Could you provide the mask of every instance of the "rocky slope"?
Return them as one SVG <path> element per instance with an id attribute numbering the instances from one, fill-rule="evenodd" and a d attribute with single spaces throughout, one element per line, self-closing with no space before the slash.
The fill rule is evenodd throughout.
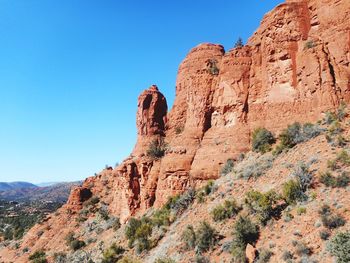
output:
<path id="1" fill-rule="evenodd" d="M 229 158 L 236 159 L 242 153 L 250 149 L 252 131 L 258 127 L 265 127 L 277 135 L 289 124 L 295 121 L 306 122 L 314 122 L 322 118 L 326 111 L 337 109 L 342 101 L 350 102 L 350 3 L 345 0 L 287 0 L 265 16 L 259 28 L 245 46 L 232 49 L 226 52 L 221 45 L 202 44 L 192 49 L 181 64 L 179 68 L 176 86 L 176 97 L 173 108 L 168 113 L 166 100 L 155 85 L 141 93 L 138 102 L 137 120 L 138 138 L 132 154 L 118 167 L 105 169 L 95 177 L 87 178 L 81 186 L 73 190 L 68 201 L 57 214 L 48 217 L 44 225 L 35 226 L 23 239 L 18 249 L 3 248 L 0 252 L 0 259 L 6 262 L 26 262 L 29 254 L 21 251 L 29 247 L 31 252 L 44 248 L 49 255 L 56 251 L 67 251 L 67 247 L 63 240 L 69 231 L 79 232 L 83 226 L 77 222 L 85 203 L 94 197 L 98 197 L 102 208 L 108 211 L 110 216 L 119 217 L 123 224 L 132 216 L 138 216 L 148 211 L 151 207 L 160 208 L 170 196 L 181 193 L 192 187 L 197 188 L 205 184 L 208 179 L 218 179 L 221 168 Z M 164 146 L 165 154 L 162 158 L 153 158 L 147 153 L 154 142 Z M 266 188 L 272 187 L 274 181 L 284 181 L 272 172 L 270 176 L 265 177 L 255 186 Z M 242 181 L 232 194 L 238 198 L 249 185 Z M 104 248 L 108 245 L 90 245 L 86 251 L 95 255 L 99 252 L 97 247 Z M 95 239 L 110 241 L 115 234 L 111 233 Z M 185 221 L 171 226 L 174 234 Z M 38 237 L 35 233 L 43 229 L 45 233 Z M 169 253 L 177 246 L 165 248 Z M 219 262 L 217 257 L 212 256 L 213 262 Z M 183 259 L 177 258 L 182 262 L 188 262 Z"/>

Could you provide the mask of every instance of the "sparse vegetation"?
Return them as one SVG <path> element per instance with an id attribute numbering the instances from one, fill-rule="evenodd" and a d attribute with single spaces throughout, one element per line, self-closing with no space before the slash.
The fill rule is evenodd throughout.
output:
<path id="1" fill-rule="evenodd" d="M 274 157 L 270 154 L 266 154 L 268 155 L 263 155 L 258 158 L 257 159 L 253 158 L 248 159 L 248 162 L 243 166 L 238 167 L 236 171 L 238 176 L 238 177 L 243 178 L 248 180 L 252 178 L 257 178 L 263 175 L 268 170 L 272 167 L 274 159 Z"/>
<path id="2" fill-rule="evenodd" d="M 271 132 L 264 128 L 258 128 L 256 129 L 255 129 L 252 135 L 252 149 L 257 152 L 264 153 L 265 153 L 271 150 L 271 145 L 275 143 L 276 140 Z"/>
<path id="3" fill-rule="evenodd" d="M 176 263 L 176 261 L 172 259 L 167 257 L 162 257 L 164 258 L 159 258 L 154 261 L 154 263 Z"/>
<path id="4" fill-rule="evenodd" d="M 274 154 L 279 154 L 286 149 L 292 148 L 299 143 L 307 141 L 321 134 L 324 131 L 317 125 L 315 125 L 310 123 L 306 123 L 303 125 L 297 122 L 296 123 L 289 125 L 288 125 L 287 129 L 283 130 L 279 137 L 280 141 L 280 143 L 276 148 L 274 151 Z"/>
<path id="5" fill-rule="evenodd" d="M 319 211 L 319 215 L 321 216 L 321 220 L 324 226 L 329 229 L 334 229 L 339 227 L 345 225 L 346 222 L 344 218 L 339 215 L 333 213 L 331 209 L 328 205 L 323 205 Z"/>
<path id="6" fill-rule="evenodd" d="M 233 235 L 234 237 L 232 246 L 231 253 L 234 259 L 235 260 L 239 262 L 245 262 L 246 258 L 245 257 L 245 250 L 248 243 L 254 245 L 258 239 L 259 237 L 259 227 L 255 224 L 247 217 L 245 217 L 239 216 L 234 225 L 234 230 Z"/>
<path id="7" fill-rule="evenodd" d="M 46 254 L 43 250 L 39 250 L 35 252 L 29 256 L 29 260 L 33 263 L 47 263 Z"/>
<path id="8" fill-rule="evenodd" d="M 297 164 L 291 175 L 297 179 L 297 181 L 300 185 L 301 190 L 304 192 L 310 187 L 312 183 L 313 177 L 309 169 L 308 165 L 302 162 L 301 162 Z"/>
<path id="9" fill-rule="evenodd" d="M 319 233 L 320 238 L 323 240 L 328 240 L 330 236 L 330 233 L 329 232 L 325 230 L 321 230 Z"/>
<path id="10" fill-rule="evenodd" d="M 66 241 L 67 246 L 68 246 L 74 251 L 78 250 L 86 245 L 84 241 L 79 240 L 75 237 L 73 232 L 69 232 L 71 233 L 68 233 L 65 239 Z"/>
<path id="11" fill-rule="evenodd" d="M 196 235 L 194 229 L 192 225 L 188 225 L 184 231 L 183 232 L 181 238 L 185 245 L 186 249 L 194 249 L 196 244 Z"/>
<path id="12" fill-rule="evenodd" d="M 297 211 L 297 213 L 299 216 L 306 213 L 306 208 L 304 207 L 298 207 L 296 213 Z"/>
<path id="13" fill-rule="evenodd" d="M 125 250 L 124 248 L 113 243 L 108 249 L 103 252 L 103 258 L 101 263 L 115 263 L 122 258 L 123 253 L 124 255 Z"/>
<path id="14" fill-rule="evenodd" d="M 282 255 L 282 259 L 286 262 L 292 262 L 289 260 L 292 260 L 294 256 L 293 255 L 290 251 L 284 251 Z"/>
<path id="15" fill-rule="evenodd" d="M 217 63 L 218 63 L 216 59 L 209 59 L 207 62 L 207 70 L 209 74 L 214 75 L 215 75 L 215 76 L 219 74 L 219 68 L 217 67 Z"/>
<path id="16" fill-rule="evenodd" d="M 280 199 L 278 195 L 275 191 L 270 191 L 266 193 L 261 193 L 257 191 L 252 190 L 246 194 L 245 203 L 248 207 L 250 211 L 257 215 L 258 220 L 263 224 L 267 224 L 265 223 L 272 218 L 276 213 L 276 207 L 277 203 Z"/>
<path id="17" fill-rule="evenodd" d="M 312 251 L 311 250 L 306 244 L 301 242 L 297 242 L 296 245 L 296 251 L 295 251 L 298 256 L 305 256 L 311 254 Z"/>
<path id="18" fill-rule="evenodd" d="M 300 185 L 296 180 L 289 180 L 289 181 L 284 184 L 283 183 L 282 192 L 282 196 L 286 202 L 286 203 L 290 204 L 294 204 L 298 201 L 303 201 L 305 198 L 305 194 L 304 194 Z"/>
<path id="19" fill-rule="evenodd" d="M 258 256 L 256 260 L 255 259 L 255 263 L 266 263 L 270 262 L 270 258 L 271 258 L 273 254 L 272 251 L 264 249 L 263 250 L 259 250 Z"/>
<path id="20" fill-rule="evenodd" d="M 205 201 L 205 197 L 216 191 L 217 187 L 215 185 L 213 180 L 209 180 L 206 185 L 196 192 L 196 197 L 199 203 L 203 203 Z"/>
<path id="21" fill-rule="evenodd" d="M 232 159 L 228 159 L 226 163 L 223 167 L 221 171 L 221 175 L 224 176 L 232 172 L 234 167 L 234 161 Z"/>
<path id="22" fill-rule="evenodd" d="M 308 49 L 314 48 L 316 45 L 314 41 L 312 40 L 310 40 L 305 43 L 305 48 Z"/>
<path id="23" fill-rule="evenodd" d="M 240 208 L 237 204 L 235 200 L 225 200 L 224 203 L 217 206 L 213 209 L 211 213 L 214 221 L 221 221 L 232 217 L 236 215 L 240 210 Z"/>
<path id="24" fill-rule="evenodd" d="M 176 126 L 175 128 L 175 132 L 177 135 L 181 134 L 184 130 L 184 126 Z"/>
<path id="25" fill-rule="evenodd" d="M 202 221 L 199 226 L 195 236 L 196 236 L 196 247 L 198 252 L 201 253 L 213 248 L 216 244 L 218 240 L 218 235 L 216 231 L 213 227 L 211 227 L 209 223 L 205 221 Z"/>
<path id="26" fill-rule="evenodd" d="M 129 247 L 132 247 L 134 244 L 136 240 L 137 242 L 137 247 L 136 247 L 138 252 L 142 252 L 143 250 L 147 250 L 151 248 L 151 243 L 149 239 L 152 233 L 152 226 L 149 218 L 144 217 L 140 220 L 135 218 L 131 218 L 128 223 L 125 230 L 125 234 L 127 238 L 129 241 Z"/>
<path id="27" fill-rule="evenodd" d="M 329 250 L 332 256 L 336 257 L 337 261 L 337 263 L 345 263 L 350 262 L 350 232 L 339 232 L 331 239 L 328 246 L 328 250 Z"/>
<path id="28" fill-rule="evenodd" d="M 161 139 L 156 139 L 151 142 L 147 151 L 147 155 L 152 158 L 155 159 L 159 159 L 163 157 L 165 153 L 167 147 L 166 143 L 165 143 L 163 138 L 159 138 Z"/>
<path id="29" fill-rule="evenodd" d="M 181 238 L 184 244 L 186 249 L 191 249 L 195 248 L 198 253 L 202 253 L 211 249 L 215 246 L 218 240 L 218 235 L 216 231 L 213 227 L 211 227 L 209 223 L 205 221 L 202 221 L 199 226 L 197 230 L 198 231 L 195 231 L 192 225 L 188 225 L 182 234 Z"/>
<path id="30" fill-rule="evenodd" d="M 321 172 L 320 178 L 320 182 L 324 184 L 325 186 L 334 188 L 339 187 L 345 187 L 349 185 L 350 179 L 350 178 L 347 173 L 343 172 L 340 176 L 336 177 L 331 174 L 331 173 L 327 171 L 328 172 L 322 173 Z"/>

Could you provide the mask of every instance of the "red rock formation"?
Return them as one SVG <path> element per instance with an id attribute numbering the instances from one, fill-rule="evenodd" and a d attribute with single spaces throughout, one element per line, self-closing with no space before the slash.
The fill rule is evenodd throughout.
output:
<path id="1" fill-rule="evenodd" d="M 137 123 L 138 137 L 132 156 L 111 173 L 113 194 L 108 199 L 111 211 L 125 220 L 132 214 L 143 212 L 152 205 L 161 206 L 169 196 L 179 193 L 208 179 L 217 178 L 221 166 L 229 158 L 233 158 L 250 147 L 250 135 L 253 129 L 263 126 L 277 133 L 293 121 L 317 121 L 325 111 L 336 108 L 342 100 L 349 101 L 350 77 L 350 22 L 349 2 L 342 1 L 325 0 L 321 2 L 314 0 L 289 0 L 266 15 L 261 24 L 246 46 L 225 52 L 221 45 L 202 44 L 191 50 L 180 66 L 176 86 L 176 98 L 172 110 L 167 114 L 166 100 L 155 85 L 141 94 L 138 101 Z M 152 160 L 145 155 L 150 142 L 160 137 L 164 137 L 168 147 L 166 154 L 161 160 Z M 93 192 L 99 193 L 92 187 Z"/>
<path id="2" fill-rule="evenodd" d="M 138 108 L 136 120 L 138 135 L 137 143 L 133 152 L 135 156 L 145 153 L 145 149 L 147 149 L 148 145 L 154 136 L 164 136 L 166 118 L 167 110 L 167 103 L 165 98 L 162 93 L 159 92 L 156 85 L 152 85 L 149 89 L 145 90 L 138 98 Z"/>

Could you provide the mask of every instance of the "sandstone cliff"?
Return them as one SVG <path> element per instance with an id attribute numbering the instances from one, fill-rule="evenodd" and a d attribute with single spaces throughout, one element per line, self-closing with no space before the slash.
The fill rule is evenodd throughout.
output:
<path id="1" fill-rule="evenodd" d="M 249 150 L 251 133 L 256 127 L 265 127 L 277 134 L 289 124 L 295 121 L 305 122 L 318 120 L 328 110 L 337 108 L 342 101 L 350 102 L 350 2 L 345 0 L 287 0 L 265 16 L 259 28 L 244 47 L 236 48 L 226 51 L 221 45 L 209 44 L 202 44 L 192 49 L 179 67 L 176 85 L 176 97 L 173 108 L 168 112 L 166 100 L 155 85 L 144 91 L 138 98 L 137 124 L 138 136 L 136 145 L 131 155 L 119 167 L 106 169 L 94 177 L 86 179 L 82 186 L 73 190 L 67 204 L 61 209 L 60 214 L 73 213 L 68 216 L 53 216 L 49 218 L 50 230 L 39 240 L 34 237 L 40 226 L 36 226 L 24 238 L 21 247 L 41 248 L 64 247 L 60 242 L 70 228 L 74 228 L 75 222 L 69 219 L 81 210 L 83 202 L 93 196 L 98 196 L 106 205 L 111 214 L 119 217 L 123 223 L 132 215 L 140 215 L 152 206 L 159 207 L 165 203 L 168 197 L 182 192 L 190 187 L 197 187 L 207 180 L 218 178 L 222 165 L 230 158 L 235 159 L 241 153 Z M 155 140 L 165 142 L 167 147 L 164 157 L 159 159 L 152 158 L 147 155 L 149 144 Z M 5 251 L 10 259 L 16 257 L 15 252 Z M 61 229 L 61 224 L 66 224 L 66 229 Z M 24 259 L 18 254 L 18 262 Z"/>

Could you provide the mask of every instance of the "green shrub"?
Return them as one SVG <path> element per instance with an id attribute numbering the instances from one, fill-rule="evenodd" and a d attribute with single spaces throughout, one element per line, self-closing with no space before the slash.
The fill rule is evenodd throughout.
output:
<path id="1" fill-rule="evenodd" d="M 337 263 L 345 263 L 350 262 L 350 232 L 338 232 L 330 241 L 328 247 L 327 247 L 330 252 L 332 256 L 336 257 L 337 261 Z"/>
<path id="2" fill-rule="evenodd" d="M 126 256 L 127 257 L 123 257 L 120 261 L 119 259 L 118 263 L 141 263 L 140 261 L 130 257 Z"/>
<path id="3" fill-rule="evenodd" d="M 348 186 L 350 181 L 350 177 L 345 173 L 343 172 L 340 176 L 336 177 L 332 176 L 330 172 L 325 172 L 320 175 L 320 182 L 324 184 L 325 186 L 334 188 L 337 187 L 344 187 Z"/>
<path id="4" fill-rule="evenodd" d="M 234 161 L 232 159 L 228 159 L 226 163 L 221 170 L 221 175 L 224 176 L 232 172 L 234 167 Z"/>
<path id="5" fill-rule="evenodd" d="M 137 252 L 139 252 L 139 253 L 145 250 L 149 250 L 151 247 L 151 243 L 149 239 L 152 233 L 152 226 L 151 224 L 147 222 L 143 222 L 139 228 L 138 227 L 135 233 L 135 237 L 137 241 Z"/>
<path id="6" fill-rule="evenodd" d="M 62 252 L 55 252 L 53 258 L 54 256 L 54 262 L 57 263 L 66 263 L 67 261 L 67 257 L 66 253 Z"/>
<path id="7" fill-rule="evenodd" d="M 131 247 L 136 239 L 136 235 L 135 234 L 137 230 L 142 224 L 141 220 L 135 218 L 131 218 L 128 223 L 125 229 L 125 235 L 129 242 L 129 246 Z"/>
<path id="8" fill-rule="evenodd" d="M 166 207 L 167 207 L 172 210 L 175 214 L 180 214 L 184 212 L 193 202 L 196 196 L 196 192 L 194 189 L 190 189 L 179 195 L 171 199 L 171 201 L 167 202 Z"/>
<path id="9" fill-rule="evenodd" d="M 310 49 L 315 47 L 316 45 L 314 41 L 312 40 L 310 40 L 306 42 L 305 45 L 305 49 Z"/>
<path id="10" fill-rule="evenodd" d="M 109 248 L 103 252 L 103 258 L 101 263 L 115 263 L 122 258 L 123 253 L 124 255 L 125 250 L 124 248 L 113 243 L 110 248 Z"/>
<path id="11" fill-rule="evenodd" d="M 282 191 L 282 196 L 286 203 L 290 204 L 294 204 L 298 201 L 303 201 L 305 198 L 305 196 L 299 183 L 295 180 L 289 180 L 289 181 L 283 184 Z"/>
<path id="12" fill-rule="evenodd" d="M 165 153 L 167 147 L 165 142 L 163 138 L 159 138 L 161 139 L 156 139 L 151 142 L 147 151 L 147 156 L 148 156 L 154 159 L 159 159 L 163 157 Z"/>
<path id="13" fill-rule="evenodd" d="M 121 225 L 119 217 L 115 217 L 115 219 L 112 226 L 113 230 L 116 231 L 119 229 L 120 229 Z"/>
<path id="14" fill-rule="evenodd" d="M 76 251 L 85 246 L 86 245 L 84 241 L 78 240 L 73 240 L 70 244 L 70 248 L 75 251 Z"/>
<path id="15" fill-rule="evenodd" d="M 218 75 L 219 73 L 219 68 L 217 67 L 217 63 L 218 63 L 216 59 L 209 59 L 207 62 L 207 69 L 208 73 L 210 73 L 212 75 Z"/>
<path id="16" fill-rule="evenodd" d="M 29 260 L 34 263 L 47 263 L 46 254 L 43 250 L 39 250 L 35 252 L 29 256 Z"/>
<path id="17" fill-rule="evenodd" d="M 310 187 L 312 183 L 313 177 L 311 172 L 309 172 L 309 167 L 305 163 L 301 162 L 297 164 L 291 175 L 292 176 L 296 178 L 298 183 L 299 183 L 301 189 L 304 193 Z"/>
<path id="18" fill-rule="evenodd" d="M 257 152 L 264 153 L 265 153 L 271 150 L 271 145 L 275 143 L 276 140 L 271 132 L 264 128 L 258 128 L 254 130 L 252 136 L 252 149 Z"/>
<path id="19" fill-rule="evenodd" d="M 311 250 L 306 244 L 299 242 L 297 242 L 296 247 L 296 251 L 295 251 L 298 256 L 305 256 L 311 254 L 312 251 Z"/>
<path id="20" fill-rule="evenodd" d="M 193 262 L 196 263 L 210 263 L 210 260 L 206 257 L 202 255 L 196 255 L 196 256 Z"/>
<path id="21" fill-rule="evenodd" d="M 246 194 L 245 203 L 247 205 L 251 212 L 257 214 L 258 220 L 263 224 L 264 224 L 274 216 L 275 212 L 276 205 L 279 199 L 279 198 L 278 194 L 274 191 L 270 191 L 266 193 L 261 193 L 257 191 L 251 190 L 253 191 L 250 191 Z"/>
<path id="22" fill-rule="evenodd" d="M 331 125 L 329 124 L 331 124 L 338 119 L 337 118 L 337 117 L 335 113 L 333 112 L 328 111 L 328 112 L 325 113 L 325 117 L 324 120 L 325 124 Z"/>
<path id="23" fill-rule="evenodd" d="M 341 175 L 336 178 L 336 186 L 339 187 L 346 187 L 348 186 L 350 182 L 350 178 L 346 172 L 343 172 Z"/>
<path id="24" fill-rule="evenodd" d="M 321 134 L 324 131 L 317 125 L 315 125 L 310 123 L 306 123 L 303 125 L 297 122 L 296 123 L 289 125 L 288 126 L 285 130 L 283 130 L 279 137 L 280 141 L 280 143 L 276 148 L 273 154 L 277 154 L 281 153 L 284 149 L 292 148 L 299 143 L 307 141 Z"/>
<path id="25" fill-rule="evenodd" d="M 95 196 L 92 197 L 86 201 L 84 202 L 84 206 L 91 206 L 89 205 L 93 206 L 100 202 L 100 201 L 99 197 Z"/>
<path id="26" fill-rule="evenodd" d="M 319 233 L 320 238 L 323 240 L 328 240 L 330 236 L 330 233 L 327 231 L 323 230 L 322 229 Z"/>
<path id="27" fill-rule="evenodd" d="M 154 263 L 176 263 L 176 261 L 172 259 L 167 257 L 162 257 L 164 258 L 159 258 L 154 261 Z"/>
<path id="28" fill-rule="evenodd" d="M 304 207 L 298 207 L 297 210 L 297 214 L 300 215 L 307 213 L 306 212 L 306 208 Z"/>
<path id="29" fill-rule="evenodd" d="M 216 244 L 218 240 L 218 235 L 216 231 L 213 227 L 211 227 L 209 223 L 208 223 L 204 221 L 202 222 L 201 222 L 197 231 L 196 232 L 196 246 L 199 253 L 201 253 L 213 248 Z"/>
<path id="30" fill-rule="evenodd" d="M 290 262 L 290 260 L 292 260 L 294 256 L 293 255 L 290 251 L 284 251 L 282 255 L 282 259 L 286 262 Z"/>
<path id="31" fill-rule="evenodd" d="M 182 241 L 184 242 L 186 249 L 194 249 L 196 244 L 196 235 L 194 229 L 192 225 L 187 225 L 186 229 L 183 232 L 181 238 Z"/>
<path id="32" fill-rule="evenodd" d="M 206 185 L 205 185 L 203 190 L 206 195 L 208 195 L 214 192 L 214 182 L 213 180 L 209 180 Z"/>
<path id="33" fill-rule="evenodd" d="M 215 207 L 211 213 L 214 221 L 221 221 L 226 219 L 231 218 L 236 215 L 240 211 L 240 207 L 237 204 L 235 200 L 225 200 L 223 205 L 219 205 Z"/>
<path id="34" fill-rule="evenodd" d="M 331 175 L 331 173 L 327 171 L 328 172 L 322 173 L 320 175 L 320 182 L 326 186 L 329 187 L 335 187 L 336 185 L 336 179 L 335 177 Z"/>
<path id="35" fill-rule="evenodd" d="M 341 226 L 344 226 L 346 222 L 344 218 L 339 215 L 335 214 L 332 213 L 331 208 L 327 205 L 323 205 L 319 211 L 319 215 L 321 216 L 321 220 L 324 226 L 329 229 L 333 229 L 337 228 Z"/>
<path id="36" fill-rule="evenodd" d="M 264 249 L 263 250 L 259 250 L 258 256 L 256 260 L 253 262 L 258 263 L 266 263 L 270 262 L 270 258 L 271 258 L 273 254 L 272 251 Z"/>
<path id="37" fill-rule="evenodd" d="M 336 161 L 339 161 L 341 164 L 346 165 L 350 165 L 350 156 L 346 150 L 341 150 L 343 151 L 339 152 L 336 158 Z"/>
<path id="38" fill-rule="evenodd" d="M 98 213 L 101 217 L 103 220 L 108 220 L 109 218 L 109 213 L 107 208 L 106 207 L 102 207 L 98 209 Z"/>
<path id="39" fill-rule="evenodd" d="M 184 126 L 178 126 L 176 127 L 175 128 L 175 132 L 177 135 L 181 134 L 184 130 Z"/>
<path id="40" fill-rule="evenodd" d="M 145 250 L 149 250 L 151 247 L 151 242 L 149 239 L 152 233 L 153 228 L 152 227 L 152 223 L 150 219 L 144 216 L 141 220 L 133 218 L 130 219 L 125 229 L 125 234 L 129 242 L 129 246 L 132 247 L 137 240 L 137 244 L 136 248 L 138 252 L 141 252 Z"/>
<path id="41" fill-rule="evenodd" d="M 73 232 L 69 232 L 65 238 L 67 246 L 69 246 L 71 249 L 75 251 L 78 250 L 86 245 L 84 241 L 79 240 L 75 237 Z"/>
<path id="42" fill-rule="evenodd" d="M 234 230 L 233 235 L 234 237 L 232 246 L 231 251 L 231 253 L 234 259 L 239 262 L 245 262 L 246 259 L 245 254 L 245 250 L 248 243 L 254 245 L 258 239 L 259 237 L 259 229 L 258 225 L 254 224 L 248 217 L 245 217 L 239 216 L 234 225 Z"/>

